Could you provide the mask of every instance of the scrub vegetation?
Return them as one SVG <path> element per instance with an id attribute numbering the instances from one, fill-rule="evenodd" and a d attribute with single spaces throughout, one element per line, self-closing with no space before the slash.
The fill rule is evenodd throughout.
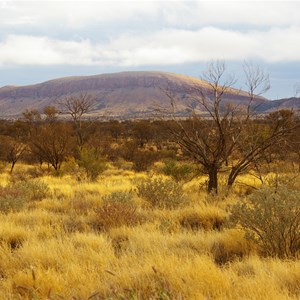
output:
<path id="1" fill-rule="evenodd" d="M 177 118 L 170 113 L 166 120 L 104 121 L 84 119 L 85 114 L 93 108 L 93 99 L 86 95 L 69 98 L 59 104 L 70 119 L 60 120 L 58 107 L 46 107 L 43 113 L 28 109 L 18 121 L 0 121 L 0 299 L 233 299 L 300 299 L 300 144 L 299 117 L 296 111 L 278 110 L 267 115 L 251 116 L 251 105 L 257 83 L 263 83 L 263 90 L 267 88 L 266 76 L 259 70 L 254 74 L 249 66 L 249 104 L 245 110 L 238 110 L 239 106 L 222 106 L 222 97 L 230 86 L 218 85 L 224 70 L 222 65 L 215 65 L 208 74 L 212 78 L 213 106 L 201 92 L 197 99 L 210 115 L 192 113 L 191 117 Z M 168 93 L 173 105 L 176 99 Z"/>
<path id="2" fill-rule="evenodd" d="M 199 190 L 199 181 L 205 180 L 200 176 L 184 184 L 153 170 L 160 170 L 164 163 L 158 162 L 152 169 L 150 173 L 128 170 L 128 163 L 124 162 L 123 168 L 110 163 L 97 181 L 79 180 L 75 174 L 71 174 L 68 165 L 62 165 L 61 176 L 49 175 L 46 167 L 17 164 L 14 176 L 10 175 L 8 165 L 1 175 L 0 254 L 0 298 L 7 299 L 209 299 L 298 299 L 300 295 L 299 227 L 300 187 L 297 182 L 288 188 L 279 184 L 275 187 L 262 185 L 259 180 L 248 174 L 242 175 L 241 184 L 229 192 L 221 192 L 217 195 L 208 195 L 205 190 Z M 162 191 L 155 193 L 153 188 L 165 189 L 169 192 L 165 198 Z M 279 180 L 282 176 L 294 176 L 295 173 L 276 174 Z M 22 179 L 17 179 L 20 171 Z M 250 184 L 253 190 L 249 191 Z"/>

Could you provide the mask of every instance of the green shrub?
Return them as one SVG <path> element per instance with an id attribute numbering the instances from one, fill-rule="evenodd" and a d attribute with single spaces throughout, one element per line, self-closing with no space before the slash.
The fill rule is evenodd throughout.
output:
<path id="1" fill-rule="evenodd" d="M 29 180 L 27 181 L 22 181 L 11 184 L 5 187 L 0 187 L 0 211 L 4 212 L 13 211 L 17 211 L 23 208 L 25 204 L 31 201 L 38 201 L 43 199 L 48 196 L 49 192 L 48 186 L 43 182 L 39 180 Z"/>
<path id="2" fill-rule="evenodd" d="M 92 148 L 85 148 L 81 149 L 79 156 L 78 165 L 85 170 L 88 179 L 92 181 L 95 181 L 100 174 L 105 171 L 106 167 L 106 165 L 102 158 L 101 159 L 99 151 L 95 148 L 91 147 Z"/>
<path id="3" fill-rule="evenodd" d="M 26 198 L 25 198 L 23 193 L 19 190 L 14 187 L 9 186 L 7 187 L 0 187 L 0 211 L 5 213 L 11 211 L 17 211 L 21 209 L 22 209 L 26 202 Z"/>
<path id="4" fill-rule="evenodd" d="M 258 246 L 262 254 L 270 256 L 276 256 L 282 258 L 298 257 L 300 250 L 300 192 L 281 187 L 282 188 L 265 188 L 257 191 L 246 199 L 232 207 L 230 220 L 232 224 L 241 226 L 245 231 L 245 237 L 255 242 Z"/>
<path id="5" fill-rule="evenodd" d="M 28 181 L 23 181 L 15 183 L 14 186 L 17 189 L 22 193 L 27 200 L 34 201 L 39 201 L 45 198 L 49 195 L 50 191 L 50 190 L 47 184 L 40 180 L 26 180 Z"/>
<path id="6" fill-rule="evenodd" d="M 132 203 L 133 199 L 133 195 L 131 192 L 123 191 L 116 191 L 102 197 L 103 202 L 111 202 L 128 203 Z"/>
<path id="7" fill-rule="evenodd" d="M 140 182 L 137 186 L 137 195 L 145 200 L 150 203 L 153 207 L 164 208 L 175 208 L 187 201 L 185 194 L 183 190 L 183 186 L 171 179 L 165 179 L 161 177 L 157 177 L 153 178 L 148 177 L 148 178 Z"/>
<path id="8" fill-rule="evenodd" d="M 64 162 L 62 166 L 62 172 L 65 174 L 69 174 L 75 176 L 80 172 L 80 169 L 78 165 L 77 161 L 75 157 L 71 156 L 72 157 L 67 157 L 67 158 Z"/>
<path id="9" fill-rule="evenodd" d="M 161 171 L 164 175 L 171 176 L 174 180 L 178 181 L 185 180 L 190 180 L 193 176 L 195 173 L 195 168 L 192 166 L 188 164 L 184 163 L 185 164 L 180 164 L 173 160 L 169 160 L 164 163 L 164 165 L 161 169 Z"/>

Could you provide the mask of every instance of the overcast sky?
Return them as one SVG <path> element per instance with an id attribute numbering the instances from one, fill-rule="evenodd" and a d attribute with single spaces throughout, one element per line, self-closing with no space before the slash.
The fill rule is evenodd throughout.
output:
<path id="1" fill-rule="evenodd" d="M 272 99 L 294 96 L 296 83 L 300 83 L 300 1 L 140 1 L 0 1 L 0 86 L 9 85 L 22 85 L 41 82 L 55 78 L 74 75 L 89 75 L 131 70 L 159 70 L 179 73 L 199 77 L 210 60 L 219 59 L 225 60 L 229 72 L 235 72 L 239 78 L 238 87 L 243 87 L 242 63 L 246 60 L 258 64 L 270 74 L 271 90 L 265 95 Z"/>

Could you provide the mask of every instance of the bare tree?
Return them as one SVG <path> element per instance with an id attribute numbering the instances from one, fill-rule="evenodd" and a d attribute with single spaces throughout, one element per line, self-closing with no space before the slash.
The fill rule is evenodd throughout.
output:
<path id="1" fill-rule="evenodd" d="M 255 119 L 255 115 L 252 110 L 253 106 L 253 101 L 261 95 L 268 91 L 270 87 L 269 75 L 258 65 L 254 65 L 246 61 L 243 66 L 246 81 L 245 82 L 246 90 L 249 96 L 248 103 L 246 107 L 246 112 L 239 127 L 239 135 L 234 146 L 234 150 L 237 154 L 238 160 L 234 162 L 231 167 L 227 182 L 228 186 L 232 186 L 238 175 L 244 171 L 253 163 L 257 164 L 258 160 L 262 157 L 265 150 L 267 150 L 276 139 L 281 135 L 275 131 L 270 136 L 262 138 L 260 134 L 261 126 L 258 125 Z"/>
<path id="2" fill-rule="evenodd" d="M 74 122 L 77 141 L 79 148 L 82 148 L 84 142 L 83 121 L 84 116 L 89 113 L 94 109 L 95 105 L 95 99 L 94 97 L 90 95 L 85 93 L 78 96 L 70 96 L 61 101 L 59 101 L 59 105 L 61 106 L 63 112 L 71 116 L 73 122 Z"/>
<path id="3" fill-rule="evenodd" d="M 203 78 L 207 81 L 207 85 L 201 86 L 195 86 L 192 98 L 193 103 L 197 103 L 201 111 L 205 113 L 208 117 L 198 114 L 194 112 L 187 120 L 181 120 L 174 117 L 173 119 L 176 126 L 170 129 L 177 142 L 186 153 L 198 164 L 202 166 L 203 170 L 208 176 L 208 183 L 207 188 L 208 192 L 218 191 L 218 173 L 223 172 L 229 173 L 227 182 L 229 187 L 234 183 L 238 175 L 245 171 L 253 162 L 257 163 L 262 156 L 265 150 L 278 141 L 280 138 L 289 133 L 293 126 L 291 118 L 286 118 L 283 122 L 281 117 L 273 118 L 272 122 L 268 120 L 270 125 L 260 124 L 257 121 L 252 111 L 254 100 L 261 94 L 269 89 L 269 84 L 268 75 L 261 69 L 250 64 L 245 64 L 244 68 L 246 77 L 246 84 L 248 91 L 248 101 L 243 104 L 235 104 L 224 102 L 225 95 L 228 99 L 228 93 L 235 93 L 231 88 L 235 81 L 233 76 L 225 77 L 225 62 L 216 61 L 209 64 Z M 173 110 L 173 116 L 175 116 L 176 104 L 176 97 L 167 91 L 166 95 L 170 98 Z M 266 129 L 266 133 L 260 129 Z"/>
<path id="4" fill-rule="evenodd" d="M 224 96 L 230 89 L 235 82 L 235 78 L 231 76 L 224 80 L 225 69 L 225 63 L 220 61 L 209 63 L 203 78 L 207 81 L 208 85 L 206 89 L 201 86 L 195 86 L 194 91 L 193 101 L 197 103 L 201 110 L 208 114 L 208 118 L 201 117 L 200 115 L 195 114 L 186 121 L 182 121 L 174 118 L 176 126 L 171 129 L 174 136 L 177 142 L 185 152 L 189 154 L 198 164 L 202 165 L 204 171 L 208 176 L 208 192 L 218 191 L 218 174 L 232 152 L 235 144 L 235 138 L 238 133 L 234 121 L 237 110 L 237 107 L 224 106 L 222 102 Z M 173 95 L 166 93 L 170 99 L 174 111 L 175 109 L 175 100 Z"/>
<path id="5" fill-rule="evenodd" d="M 243 66 L 244 72 L 246 79 L 245 83 L 247 92 L 248 92 L 251 104 L 255 98 L 263 94 L 269 90 L 270 89 L 270 85 L 269 74 L 264 71 L 259 65 L 253 65 L 253 64 L 246 61 L 245 61 Z"/>

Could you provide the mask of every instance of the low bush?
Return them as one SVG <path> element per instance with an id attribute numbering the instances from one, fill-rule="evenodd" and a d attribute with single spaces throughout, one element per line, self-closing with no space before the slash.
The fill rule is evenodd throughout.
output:
<path id="1" fill-rule="evenodd" d="M 137 195 L 145 200 L 150 203 L 152 207 L 163 208 L 168 208 L 170 209 L 175 208 L 185 203 L 187 199 L 185 194 L 183 190 L 183 186 L 179 183 L 178 183 L 171 179 L 166 179 L 162 177 L 156 177 L 152 178 L 148 177 L 142 181 L 137 185 Z"/>
<path id="2" fill-rule="evenodd" d="M 22 181 L 14 183 L 4 187 L 0 187 L 0 211 L 4 212 L 13 211 L 17 211 L 23 208 L 26 203 L 30 201 L 39 201 L 45 198 L 49 195 L 49 189 L 47 185 L 43 182 L 39 180 L 29 180 L 27 181 Z"/>
<path id="3" fill-rule="evenodd" d="M 192 165 L 184 163 L 180 164 L 178 163 L 174 160 L 168 160 L 163 164 L 165 165 L 161 168 L 161 172 L 165 175 L 170 176 L 176 181 L 184 181 L 192 179 L 192 177 L 196 174 L 196 170 L 195 169 Z"/>
<path id="4" fill-rule="evenodd" d="M 124 226 L 134 226 L 140 223 L 141 219 L 139 214 L 138 214 L 136 206 L 128 203 L 121 203 L 116 201 L 114 202 L 104 202 L 99 208 L 95 209 L 95 215 L 92 219 L 91 224 L 94 229 L 98 231 L 106 231 L 113 228 Z"/>
<path id="5" fill-rule="evenodd" d="M 87 178 L 92 181 L 95 181 L 99 175 L 105 171 L 107 167 L 104 161 L 100 156 L 98 149 L 91 147 L 93 148 L 83 148 L 80 152 L 79 156 L 78 165 L 85 170 Z"/>
<path id="6" fill-rule="evenodd" d="M 45 198 L 49 195 L 50 191 L 50 190 L 47 184 L 40 180 L 35 179 L 37 180 L 30 180 L 18 182 L 14 185 L 15 188 L 21 191 L 26 198 L 31 201 L 39 201 Z"/>
<path id="7" fill-rule="evenodd" d="M 133 195 L 131 192 L 123 191 L 116 191 L 102 197 L 103 202 L 112 203 L 116 202 L 121 203 L 132 203 L 133 199 Z"/>
<path id="8" fill-rule="evenodd" d="M 8 186 L 10 187 L 0 187 L 0 210 L 1 212 L 16 211 L 20 210 L 24 205 L 26 203 L 26 199 L 21 191 L 17 189 L 14 187 Z"/>
<path id="9" fill-rule="evenodd" d="M 246 238 L 253 241 L 258 245 L 260 250 L 263 255 L 272 256 L 276 256 L 280 258 L 292 258 L 297 257 L 300 253 L 300 192 L 282 187 L 278 188 L 266 188 L 258 190 L 246 199 L 235 205 L 231 209 L 231 213 L 230 220 L 232 225 L 237 225 L 244 229 Z"/>

